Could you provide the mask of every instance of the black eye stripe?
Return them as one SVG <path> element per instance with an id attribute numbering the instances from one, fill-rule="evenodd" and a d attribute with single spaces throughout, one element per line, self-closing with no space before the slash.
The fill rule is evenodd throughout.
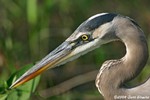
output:
<path id="1" fill-rule="evenodd" d="M 77 30 L 80 32 L 88 32 L 93 30 L 104 24 L 112 21 L 117 15 L 118 14 L 109 13 L 107 14 L 101 15 L 94 18 L 90 20 L 87 20 L 80 25 Z"/>

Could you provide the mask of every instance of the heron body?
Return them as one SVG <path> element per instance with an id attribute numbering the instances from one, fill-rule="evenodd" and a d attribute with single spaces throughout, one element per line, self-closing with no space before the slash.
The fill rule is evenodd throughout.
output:
<path id="1" fill-rule="evenodd" d="M 106 99 L 107 100 L 112 100 L 112 97 L 113 99 L 115 95 L 122 96 L 146 96 L 150 96 L 150 84 L 149 80 L 143 84 L 133 88 L 134 87 L 130 88 L 125 87 L 125 83 L 128 82 L 133 79 L 141 72 L 145 65 L 148 58 L 148 51 L 147 44 L 143 31 L 137 25 L 133 23 L 131 19 L 122 17 L 121 17 L 113 20 L 115 25 L 116 34 L 120 41 L 121 41 L 125 44 L 126 48 L 126 53 L 124 57 L 118 60 L 114 60 L 106 61 L 102 66 L 100 70 L 100 72 L 97 76 L 96 83 L 96 85 L 99 90 Z"/>
<path id="2" fill-rule="evenodd" d="M 126 47 L 126 52 L 125 56 L 120 59 L 106 61 L 101 67 L 96 79 L 96 85 L 99 91 L 103 96 L 106 100 L 127 100 L 129 96 L 133 97 L 132 100 L 139 100 L 138 96 L 144 97 L 148 97 L 144 100 L 150 100 L 150 79 L 149 79 L 142 84 L 139 85 L 134 87 L 126 87 L 126 85 L 125 84 L 136 77 L 137 77 L 144 67 L 147 61 L 148 57 L 148 49 L 147 42 L 145 36 L 143 32 L 137 23 L 132 19 L 128 17 L 117 14 L 107 13 L 102 13 L 93 16 L 88 19 L 81 24 L 73 33 L 69 38 L 53 51 L 44 58 L 38 63 L 30 69 L 11 85 L 10 88 L 13 88 L 18 86 L 33 78 L 41 73 L 46 70 L 54 67 L 59 66 L 67 62 L 75 59 L 82 55 L 99 47 L 104 44 L 114 41 L 119 41 L 123 42 Z M 125 98 L 118 98 L 122 96 Z"/>

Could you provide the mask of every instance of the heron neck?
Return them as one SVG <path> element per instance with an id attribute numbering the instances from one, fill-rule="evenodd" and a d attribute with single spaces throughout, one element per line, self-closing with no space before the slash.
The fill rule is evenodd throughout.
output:
<path id="1" fill-rule="evenodd" d="M 123 61 L 124 67 L 122 67 L 122 70 L 123 68 L 122 73 L 126 74 L 121 78 L 123 79 L 125 79 L 121 81 L 125 83 L 133 79 L 141 72 L 145 65 L 147 61 L 148 57 L 148 50 L 147 43 L 145 37 L 144 35 L 143 37 L 143 33 L 138 33 L 143 31 L 137 31 L 136 36 L 134 32 L 133 36 L 134 35 L 133 37 L 130 37 L 125 40 L 123 40 L 124 43 L 126 47 L 126 54 L 123 58 Z"/>
<path id="2" fill-rule="evenodd" d="M 137 30 L 139 31 L 134 31 L 134 33 L 131 33 L 130 31 L 130 36 L 128 36 L 124 38 L 120 38 L 123 43 L 125 44 L 126 48 L 126 53 L 124 57 L 119 60 L 122 62 L 117 64 L 116 63 L 119 61 L 113 62 L 117 65 L 113 66 L 115 67 L 110 67 L 109 70 L 105 70 L 105 72 L 103 72 L 104 78 L 101 77 L 101 81 L 100 86 L 102 92 L 106 100 L 112 100 L 112 97 L 113 99 L 115 95 L 123 95 L 123 96 L 127 95 L 127 88 L 125 87 L 125 83 L 128 82 L 133 79 L 141 72 L 145 65 L 147 61 L 148 57 L 148 49 L 146 40 L 144 35 L 141 30 Z M 108 72 L 110 74 L 104 74 Z M 106 98 L 109 97 L 111 98 Z"/>

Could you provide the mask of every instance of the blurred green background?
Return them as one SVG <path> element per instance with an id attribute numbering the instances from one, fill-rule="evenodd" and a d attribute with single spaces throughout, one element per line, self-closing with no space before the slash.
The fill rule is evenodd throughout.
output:
<path id="1" fill-rule="evenodd" d="M 11 75 L 11 74 L 20 69 L 24 66 L 30 63 L 34 63 L 38 61 L 63 42 L 66 38 L 70 36 L 73 31 L 85 20 L 95 14 L 105 12 L 112 12 L 117 13 L 128 16 L 136 20 L 145 33 L 150 48 L 150 1 L 148 0 L 90 0 L 0 0 L 0 81 L 7 80 Z M 45 99 L 50 100 L 103 100 L 97 89 L 95 85 L 95 77 L 100 67 L 105 60 L 112 59 L 121 58 L 125 53 L 125 47 L 122 43 L 114 42 L 103 46 L 83 56 L 78 59 L 56 68 L 47 71 L 42 74 L 40 81 L 35 93 L 32 93 L 30 100 L 41 100 Z M 139 77 L 128 84 L 134 85 L 141 82 L 147 78 L 150 74 L 150 60 L 149 59 L 146 67 L 139 76 Z M 90 78 L 86 79 L 85 76 Z M 82 75 L 79 78 L 78 75 Z M 81 81 L 84 80 L 84 82 Z"/>

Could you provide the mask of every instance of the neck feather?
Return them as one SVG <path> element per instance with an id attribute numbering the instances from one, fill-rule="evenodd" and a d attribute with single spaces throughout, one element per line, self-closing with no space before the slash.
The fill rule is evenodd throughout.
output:
<path id="1" fill-rule="evenodd" d="M 124 41 L 123 41 L 126 47 L 126 54 L 123 58 L 124 69 L 123 67 L 122 69 L 124 70 L 122 70 L 124 74 L 125 74 L 123 78 L 124 80 L 121 81 L 126 82 L 127 82 L 133 79 L 141 72 L 145 65 L 147 61 L 148 57 L 148 48 L 146 40 L 144 35 L 142 34 L 145 34 L 141 32 L 143 31 L 138 31 L 140 30 L 134 32 L 134 34 L 139 34 L 139 35 L 135 36 L 137 35 L 132 36 L 134 37 L 129 38 Z"/>
<path id="2" fill-rule="evenodd" d="M 126 18 L 118 18 L 116 21 L 117 25 L 116 26 L 116 33 L 118 33 L 117 35 L 124 44 L 125 44 L 126 48 L 126 54 L 122 59 L 122 66 L 121 64 L 118 72 L 123 74 L 120 81 L 124 83 L 129 81 L 136 77 L 142 70 L 144 67 L 147 61 L 148 57 L 148 49 L 147 42 L 145 36 L 143 32 L 140 28 L 140 27 L 135 24 L 130 20 Z"/>
<path id="3" fill-rule="evenodd" d="M 118 25 L 116 25 L 116 30 L 118 34 L 117 35 L 124 44 L 125 44 L 126 48 L 126 52 L 125 56 L 121 59 L 120 58 L 121 63 L 118 64 L 114 66 L 115 65 L 110 66 L 107 70 L 107 67 L 103 72 L 103 73 L 98 74 L 97 79 L 99 81 L 95 81 L 98 83 L 97 86 L 107 100 L 114 98 L 114 95 L 127 95 L 127 89 L 124 84 L 135 78 L 142 70 L 144 67 L 147 61 L 148 57 L 148 48 L 147 44 L 146 39 L 143 32 L 139 27 L 135 25 L 130 21 L 125 19 L 126 20 L 121 20 L 123 19 L 117 21 Z M 115 61 L 114 63 L 116 63 Z M 120 23 L 121 22 L 123 23 Z M 108 97 L 110 98 L 107 98 Z"/>

